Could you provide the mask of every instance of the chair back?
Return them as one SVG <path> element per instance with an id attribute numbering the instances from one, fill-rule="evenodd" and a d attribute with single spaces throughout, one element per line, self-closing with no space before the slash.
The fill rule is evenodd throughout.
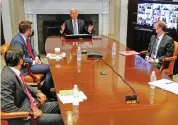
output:
<path id="1" fill-rule="evenodd" d="M 0 47 L 1 53 L 5 61 L 5 54 L 8 50 L 10 46 L 10 43 L 6 43 L 4 44 Z"/>
<path id="2" fill-rule="evenodd" d="M 177 60 L 178 50 L 178 42 L 176 41 L 174 41 L 174 49 L 173 56 L 171 56 L 175 59 L 171 61 L 170 62 L 168 68 L 162 70 L 165 74 L 170 75 L 174 74 L 173 73 L 174 65 L 176 58 Z"/>

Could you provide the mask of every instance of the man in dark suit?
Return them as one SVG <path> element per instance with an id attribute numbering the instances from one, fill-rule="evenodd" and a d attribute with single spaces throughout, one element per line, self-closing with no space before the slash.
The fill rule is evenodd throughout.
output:
<path id="1" fill-rule="evenodd" d="M 49 99 L 52 96 L 50 92 L 50 88 L 54 87 L 53 86 L 53 80 L 51 74 L 50 69 L 48 64 L 42 64 L 39 58 L 37 53 L 31 45 L 30 41 L 29 43 L 29 38 L 32 34 L 33 30 L 32 29 L 32 22 L 28 21 L 23 21 L 19 23 L 19 33 L 13 37 L 13 39 L 11 41 L 11 46 L 15 46 L 23 50 L 25 57 L 24 58 L 25 62 L 29 64 L 31 68 L 31 71 L 35 74 L 45 74 L 45 79 L 43 85 L 41 89 L 47 96 Z M 22 71 L 26 76 L 27 72 L 24 67 L 22 70 Z"/>
<path id="2" fill-rule="evenodd" d="M 14 119 L 9 120 L 9 125 L 30 125 L 31 121 L 36 122 L 37 125 L 62 125 L 63 123 L 62 119 L 61 118 L 59 107 L 57 102 L 45 102 L 46 98 L 46 97 L 39 89 L 38 91 L 33 88 L 29 86 L 25 83 L 24 78 L 20 71 L 24 62 L 23 59 L 24 54 L 22 50 L 20 49 L 14 48 L 10 48 L 7 52 L 5 56 L 5 60 L 7 64 L 3 69 L 1 73 L 1 110 L 4 112 L 16 112 L 20 111 L 27 112 L 33 112 L 34 114 L 34 121 L 31 117 Z"/>
<path id="3" fill-rule="evenodd" d="M 166 27 L 166 26 L 165 22 L 161 21 L 158 21 L 158 22 L 154 24 L 154 31 L 155 35 L 152 36 L 150 40 L 150 43 L 148 49 L 148 53 L 146 55 L 146 60 L 152 64 L 157 68 L 159 69 L 164 58 L 167 57 L 171 57 L 173 55 L 174 47 L 174 40 L 169 36 L 165 33 Z M 167 68 L 169 64 L 170 63 L 166 63 L 164 66 L 164 68 Z"/>
<path id="4" fill-rule="evenodd" d="M 67 34 L 65 35 L 78 34 L 91 34 L 93 29 L 93 25 L 88 25 L 90 26 L 86 27 L 85 24 L 84 20 L 82 20 L 78 19 L 78 13 L 77 9 L 73 8 L 70 10 L 70 15 L 72 19 L 68 20 L 65 21 L 61 26 L 60 35 L 64 35 Z"/>

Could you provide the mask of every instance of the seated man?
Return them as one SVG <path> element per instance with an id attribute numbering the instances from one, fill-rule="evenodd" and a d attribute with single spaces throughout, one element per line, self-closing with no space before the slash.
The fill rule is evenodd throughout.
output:
<path id="1" fill-rule="evenodd" d="M 78 34 L 91 34 L 93 29 L 93 25 L 89 25 L 88 28 L 85 26 L 85 24 L 84 20 L 82 20 L 78 19 L 78 13 L 77 9 L 73 8 L 70 10 L 70 15 L 72 19 L 68 20 L 67 20 L 62 24 L 64 25 L 61 25 L 60 35 L 67 34 L 65 35 Z"/>
<path id="2" fill-rule="evenodd" d="M 166 26 L 165 22 L 161 21 L 158 21 L 158 22 L 154 24 L 154 29 L 155 35 L 152 36 L 150 40 L 150 45 L 149 43 L 148 51 L 146 55 L 146 60 L 152 64 L 157 68 L 160 69 L 161 64 L 164 58 L 167 57 L 171 57 L 173 55 L 174 47 L 174 40 L 169 36 L 165 33 L 166 27 Z M 170 63 L 166 63 L 164 66 L 164 68 L 167 68 L 169 64 Z"/>
<path id="3" fill-rule="evenodd" d="M 62 119 L 61 118 L 59 107 L 57 102 L 45 102 L 46 98 L 46 97 L 41 91 L 37 91 L 29 86 L 25 83 L 24 78 L 20 71 L 24 62 L 23 59 L 24 54 L 22 50 L 20 49 L 14 48 L 10 48 L 7 52 L 5 58 L 5 60 L 7 64 L 3 69 L 1 73 L 2 80 L 1 83 L 1 110 L 4 112 L 16 112 L 20 111 L 29 112 L 33 112 L 34 114 L 34 119 L 30 118 L 31 117 L 26 118 L 22 118 L 14 119 L 9 120 L 9 125 L 30 125 L 30 122 L 36 122 L 37 125 L 62 125 L 63 123 Z"/>
<path id="4" fill-rule="evenodd" d="M 19 23 L 19 33 L 13 37 L 13 39 L 11 41 L 11 46 L 16 46 L 18 48 L 22 49 L 25 55 L 25 59 L 24 57 L 25 62 L 29 64 L 31 68 L 32 73 L 37 74 L 45 74 L 45 79 L 43 85 L 41 89 L 47 96 L 48 98 L 52 96 L 50 92 L 50 88 L 54 87 L 53 86 L 53 81 L 52 76 L 50 71 L 49 66 L 48 64 L 42 64 L 36 52 L 29 41 L 29 37 L 31 36 L 33 32 L 32 27 L 32 22 L 28 21 L 23 21 Z M 22 68 L 22 71 L 25 76 L 27 73 L 28 72 L 24 69 L 26 68 Z"/>

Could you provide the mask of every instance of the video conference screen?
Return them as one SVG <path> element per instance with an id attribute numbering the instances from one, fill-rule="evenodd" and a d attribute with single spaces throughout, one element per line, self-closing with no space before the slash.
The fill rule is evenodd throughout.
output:
<path id="1" fill-rule="evenodd" d="M 138 5 L 137 16 L 137 25 L 142 27 L 153 28 L 155 22 L 162 20 L 162 21 L 166 22 L 168 30 L 169 29 L 177 29 L 178 21 L 178 2 L 158 2 L 144 1 L 140 1 Z"/>

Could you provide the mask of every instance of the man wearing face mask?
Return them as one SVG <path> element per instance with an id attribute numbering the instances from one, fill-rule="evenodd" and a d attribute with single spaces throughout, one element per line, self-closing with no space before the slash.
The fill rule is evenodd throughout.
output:
<path id="1" fill-rule="evenodd" d="M 151 40 L 150 38 L 150 43 L 148 49 L 148 53 L 147 51 L 146 57 L 145 59 L 152 64 L 157 68 L 160 69 L 161 64 L 164 58 L 167 57 L 171 57 L 173 55 L 174 47 L 174 40 L 169 36 L 165 33 L 166 27 L 166 23 L 162 21 L 158 21 L 158 22 L 154 24 L 154 34 L 156 35 L 152 35 Z M 164 66 L 164 68 L 167 68 L 169 64 L 170 63 L 166 63 Z"/>
<path id="2" fill-rule="evenodd" d="M 73 19 L 67 20 L 61 25 L 60 35 L 64 35 L 79 34 L 92 34 L 92 31 L 94 26 L 90 24 L 87 28 L 85 25 L 85 24 L 84 20 L 82 20 L 78 19 L 78 13 L 77 9 L 73 8 L 71 9 L 70 10 L 70 17 Z"/>
<path id="3" fill-rule="evenodd" d="M 29 36 L 30 38 L 33 32 L 32 27 L 32 22 L 28 21 L 23 21 L 19 23 L 19 33 L 13 37 L 13 39 L 11 41 L 11 46 L 14 46 L 19 48 L 23 50 L 25 56 L 24 58 L 25 62 L 29 64 L 31 68 L 32 73 L 37 74 L 45 74 L 45 79 L 43 85 L 41 89 L 47 96 L 49 98 L 53 97 L 52 96 L 50 92 L 50 88 L 54 87 L 53 86 L 53 82 L 51 74 L 49 67 L 50 66 L 46 64 L 42 64 L 39 58 L 37 53 L 31 45 L 30 41 L 29 40 Z M 24 67 L 22 70 L 22 71 L 25 76 L 27 73 L 27 72 Z"/>
<path id="4" fill-rule="evenodd" d="M 60 114 L 60 110 L 57 101 L 50 102 L 46 102 L 46 96 L 40 91 L 33 88 L 29 86 L 25 83 L 23 74 L 19 71 L 22 67 L 23 63 L 23 59 L 24 55 L 23 50 L 12 47 L 7 51 L 5 55 L 5 59 L 7 66 L 4 67 L 1 73 L 2 80 L 0 85 L 1 91 L 1 98 L 0 96 L 1 102 L 1 111 L 6 112 L 26 112 L 26 114 L 29 114 L 29 117 L 24 118 L 8 119 L 9 125 L 30 125 L 30 123 L 38 125 L 63 125 L 63 122 Z M 34 118 L 30 117 L 30 112 L 34 113 Z"/>

